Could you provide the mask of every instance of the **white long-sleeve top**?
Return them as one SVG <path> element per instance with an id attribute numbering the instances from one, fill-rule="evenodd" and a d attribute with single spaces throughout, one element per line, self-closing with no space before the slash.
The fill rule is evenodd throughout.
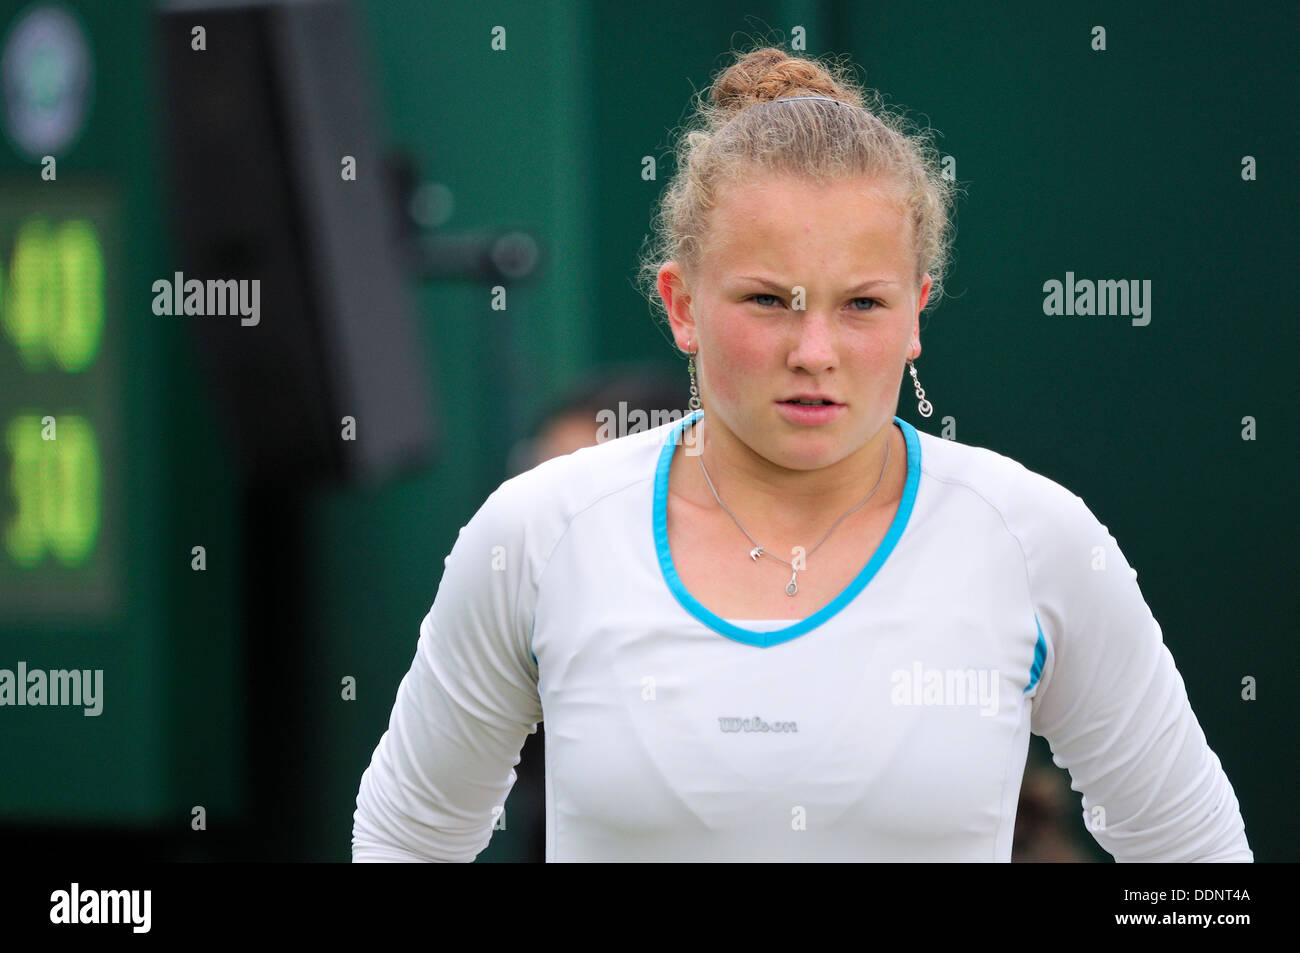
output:
<path id="1" fill-rule="evenodd" d="M 1117 861 L 1252 861 L 1238 801 L 1189 704 L 1185 687 L 1131 568 L 1114 539 L 1078 496 L 1004 455 L 922 433 L 895 416 L 908 446 L 906 488 L 889 532 L 844 593 L 804 621 L 728 621 L 715 616 L 687 591 L 673 568 L 665 514 L 670 455 L 698 414 L 556 458 L 503 483 L 459 532 L 384 733 L 360 782 L 353 831 L 353 860 L 471 861 L 485 848 L 513 783 L 523 741 L 545 719 L 547 861 L 1008 861 L 1030 732 L 1044 736 L 1080 794 L 1087 829 Z"/>

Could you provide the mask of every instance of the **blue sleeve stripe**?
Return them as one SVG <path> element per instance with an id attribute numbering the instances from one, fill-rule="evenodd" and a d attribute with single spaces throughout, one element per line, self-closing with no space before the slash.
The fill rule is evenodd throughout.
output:
<path id="1" fill-rule="evenodd" d="M 1046 658 L 1046 645 L 1040 624 L 1035 613 L 1035 621 L 1038 633 L 1037 641 L 1035 646 L 1034 659 L 1030 673 L 1030 680 L 1028 685 L 1021 694 L 1029 692 L 1039 681 Z"/>

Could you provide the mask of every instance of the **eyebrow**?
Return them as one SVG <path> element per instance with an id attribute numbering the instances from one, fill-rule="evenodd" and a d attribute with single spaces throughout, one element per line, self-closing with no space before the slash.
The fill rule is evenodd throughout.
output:
<path id="1" fill-rule="evenodd" d="M 876 286 L 897 286 L 898 282 L 881 278 L 877 278 L 864 281 L 850 289 L 849 293 L 864 291 Z M 789 288 L 769 279 L 753 276 L 740 276 L 735 280 L 755 282 L 764 286 L 788 293 Z"/>

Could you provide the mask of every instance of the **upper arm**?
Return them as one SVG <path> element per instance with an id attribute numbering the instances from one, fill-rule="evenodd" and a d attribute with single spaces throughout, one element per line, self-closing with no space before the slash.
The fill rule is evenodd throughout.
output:
<path id="1" fill-rule="evenodd" d="M 353 859 L 471 861 L 488 843 L 494 823 L 516 778 L 514 770 L 526 735 L 534 731 L 542 715 L 530 645 L 538 557 L 526 528 L 519 484 L 508 483 L 493 494 L 461 531 L 448 557 L 434 603 L 422 622 L 413 663 L 400 684 L 388 726 L 361 781 L 354 818 Z"/>
<path id="2" fill-rule="evenodd" d="M 1069 770 L 1074 789 L 1083 793 L 1084 821 L 1091 835 L 1119 861 L 1252 860 L 1236 797 L 1190 706 L 1184 684 L 1157 623 L 1138 587 L 1136 575 L 1114 538 L 1080 499 L 1060 487 L 1052 502 L 1051 532 L 1039 533 L 1029 557 L 1035 607 L 1049 648 L 1048 662 L 1032 702 L 1032 730 L 1048 739 L 1056 762 Z"/>

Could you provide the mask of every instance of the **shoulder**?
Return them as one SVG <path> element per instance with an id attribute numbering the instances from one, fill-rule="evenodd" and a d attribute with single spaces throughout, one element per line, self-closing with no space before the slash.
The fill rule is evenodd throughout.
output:
<path id="1" fill-rule="evenodd" d="M 547 461 L 500 483 L 459 531 L 450 553 L 444 558 L 444 570 L 436 607 L 440 618 L 462 621 L 443 621 L 443 627 L 454 627 L 476 617 L 490 619 L 483 626 L 514 633 L 522 647 L 532 626 L 532 611 L 540 582 L 559 543 L 580 514 L 630 488 L 653 480 L 659 452 L 670 433 L 672 423 L 607 441 Z M 624 493 L 619 505 L 631 505 L 632 495 Z"/>
<path id="2" fill-rule="evenodd" d="M 984 448 L 969 446 L 922 434 L 923 473 L 936 497 L 951 497 L 952 507 L 941 512 L 942 525 L 979 526 L 965 507 L 978 507 L 996 515 L 997 525 L 1013 538 L 1022 556 L 1030 597 L 1047 643 L 1057 648 L 1065 632 L 1091 632 L 1099 627 L 1123 628 L 1144 625 L 1150 614 L 1137 584 L 1137 572 L 1126 558 L 1116 538 L 1081 497 L 1057 481 L 1033 471 L 1012 458 Z M 977 540 L 959 540 L 974 545 Z"/>
<path id="3" fill-rule="evenodd" d="M 919 432 L 923 477 L 938 487 L 952 492 L 968 494 L 1001 514 L 1010 523 L 1023 524 L 1036 518 L 1058 516 L 1081 505 L 1082 499 L 1062 484 L 1025 466 L 1018 460 L 984 447 L 969 445 Z"/>
<path id="4" fill-rule="evenodd" d="M 918 432 L 921 450 L 923 480 L 922 493 L 928 491 L 952 507 L 948 519 L 973 509 L 992 516 L 1019 543 L 1031 575 L 1036 569 L 1052 574 L 1066 566 L 1075 565 L 1098 545 L 1106 545 L 1109 533 L 1080 496 L 1059 482 L 1029 468 L 1013 458 L 987 448 L 965 444 Z"/>
<path id="5" fill-rule="evenodd" d="M 665 444 L 681 420 L 672 420 L 654 427 L 604 441 L 546 461 L 505 481 L 487 498 L 476 517 L 527 530 L 531 536 L 559 536 L 575 516 L 601 501 L 639 484 L 652 482 Z"/>

